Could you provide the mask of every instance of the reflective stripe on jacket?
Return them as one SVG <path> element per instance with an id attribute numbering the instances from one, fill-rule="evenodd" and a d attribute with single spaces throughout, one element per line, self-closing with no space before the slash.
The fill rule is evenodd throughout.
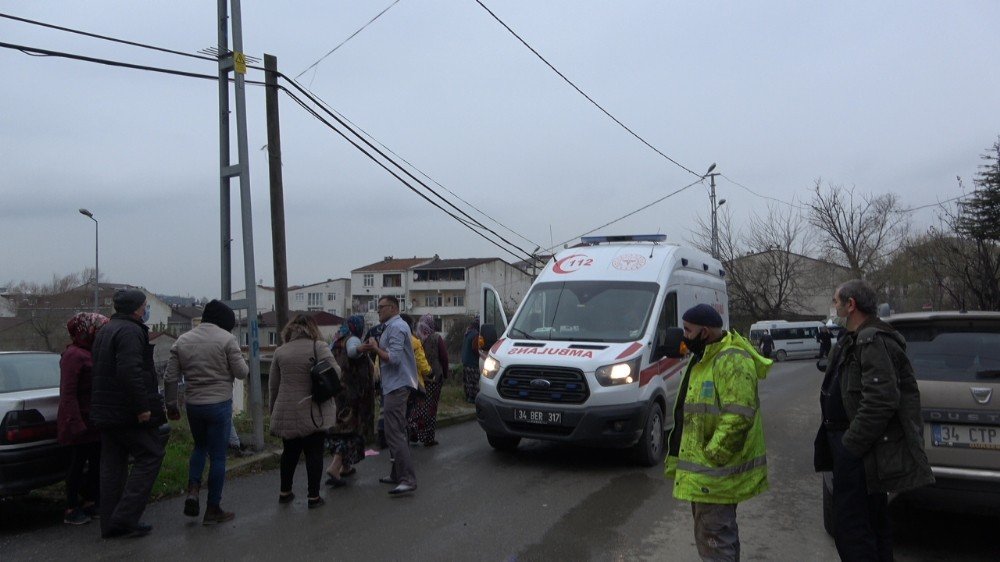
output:
<path id="1" fill-rule="evenodd" d="M 750 343 L 734 332 L 728 332 L 720 341 L 707 346 L 701 358 L 692 358 L 686 371 L 675 407 L 675 419 L 682 419 L 681 425 L 672 430 L 668 443 L 679 444 L 671 447 L 666 464 L 665 476 L 675 478 L 674 495 L 678 499 L 702 503 L 738 503 L 768 490 L 765 444 L 757 389 L 758 381 L 765 378 L 772 362 L 759 354 Z M 678 407 L 682 409 L 683 417 L 676 416 Z M 679 442 L 672 434 L 681 431 Z"/>

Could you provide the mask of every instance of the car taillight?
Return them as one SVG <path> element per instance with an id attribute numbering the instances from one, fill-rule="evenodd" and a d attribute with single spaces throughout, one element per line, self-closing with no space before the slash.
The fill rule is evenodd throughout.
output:
<path id="1" fill-rule="evenodd" d="M 45 421 L 44 416 L 37 410 L 17 410 L 8 412 L 0 424 L 0 442 L 7 444 L 19 444 L 56 438 L 57 432 L 57 425 L 55 421 Z"/>

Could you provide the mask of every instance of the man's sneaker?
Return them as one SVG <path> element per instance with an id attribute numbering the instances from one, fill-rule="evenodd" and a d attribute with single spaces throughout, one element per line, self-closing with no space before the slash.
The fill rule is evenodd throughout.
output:
<path id="1" fill-rule="evenodd" d="M 65 513 L 64 518 L 64 523 L 72 525 L 81 525 L 89 523 L 92 519 L 82 508 L 76 508 Z"/>
<path id="2" fill-rule="evenodd" d="M 208 505 L 205 514 L 203 521 L 203 525 L 212 525 L 225 522 L 234 519 L 235 513 L 222 510 L 220 506 L 216 506 Z"/>

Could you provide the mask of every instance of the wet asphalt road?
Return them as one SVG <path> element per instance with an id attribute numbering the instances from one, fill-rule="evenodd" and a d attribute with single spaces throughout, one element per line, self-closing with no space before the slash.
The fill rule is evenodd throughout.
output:
<path id="1" fill-rule="evenodd" d="M 672 499 L 670 482 L 663 480 L 660 467 L 642 469 L 615 451 L 583 449 L 526 440 L 514 455 L 492 452 L 476 422 L 441 429 L 438 448 L 414 447 L 420 489 L 412 497 L 390 498 L 377 478 L 388 472 L 387 456 L 371 457 L 360 463 L 349 487 L 323 491 L 328 504 L 312 511 L 306 508 L 304 465 L 299 466 L 295 488 L 297 499 L 290 505 L 277 504 L 278 474 L 277 470 L 231 480 L 225 489 L 224 506 L 237 512 L 236 520 L 209 529 L 182 515 L 182 497 L 150 505 L 144 519 L 155 526 L 152 535 L 139 539 L 101 540 L 96 522 L 79 528 L 61 525 L 59 509 L 16 502 L 0 506 L 0 561 L 62 558 L 161 560 L 195 557 L 227 560 L 324 559 L 351 560 L 696 560 L 689 505 Z M 811 470 L 812 441 L 818 416 L 817 390 L 821 376 L 809 360 L 778 364 L 761 388 L 772 490 L 739 506 L 743 560 L 837 560 L 834 544 L 822 529 L 819 476 Z M 1000 560 L 999 518 L 922 511 L 900 502 L 893 507 L 897 560 Z"/>

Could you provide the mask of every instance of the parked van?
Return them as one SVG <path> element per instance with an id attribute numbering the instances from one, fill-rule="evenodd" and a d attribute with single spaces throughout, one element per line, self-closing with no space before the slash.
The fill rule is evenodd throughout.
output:
<path id="1" fill-rule="evenodd" d="M 513 451 L 523 437 L 615 448 L 632 448 L 640 462 L 650 467 L 664 460 L 664 432 L 674 423 L 671 416 L 684 360 L 666 357 L 666 328 L 681 326 L 680 315 L 695 304 L 705 303 L 717 308 L 728 326 L 728 299 L 722 264 L 701 251 L 665 243 L 665 235 L 584 237 L 582 245 L 559 252 L 544 268 L 508 324 L 493 288 L 484 286 L 482 320 L 485 345 L 489 350 L 482 369 L 476 407 L 478 420 L 493 448 Z M 491 342 L 490 333 L 503 334 Z"/>
<path id="2" fill-rule="evenodd" d="M 810 321 L 792 322 L 781 320 L 770 320 L 754 323 L 750 329 L 750 340 L 759 347 L 760 339 L 765 330 L 769 330 L 774 343 L 773 358 L 778 361 L 783 361 L 789 358 L 819 358 L 820 344 L 817 338 L 820 328 L 825 325 L 819 321 Z"/>

